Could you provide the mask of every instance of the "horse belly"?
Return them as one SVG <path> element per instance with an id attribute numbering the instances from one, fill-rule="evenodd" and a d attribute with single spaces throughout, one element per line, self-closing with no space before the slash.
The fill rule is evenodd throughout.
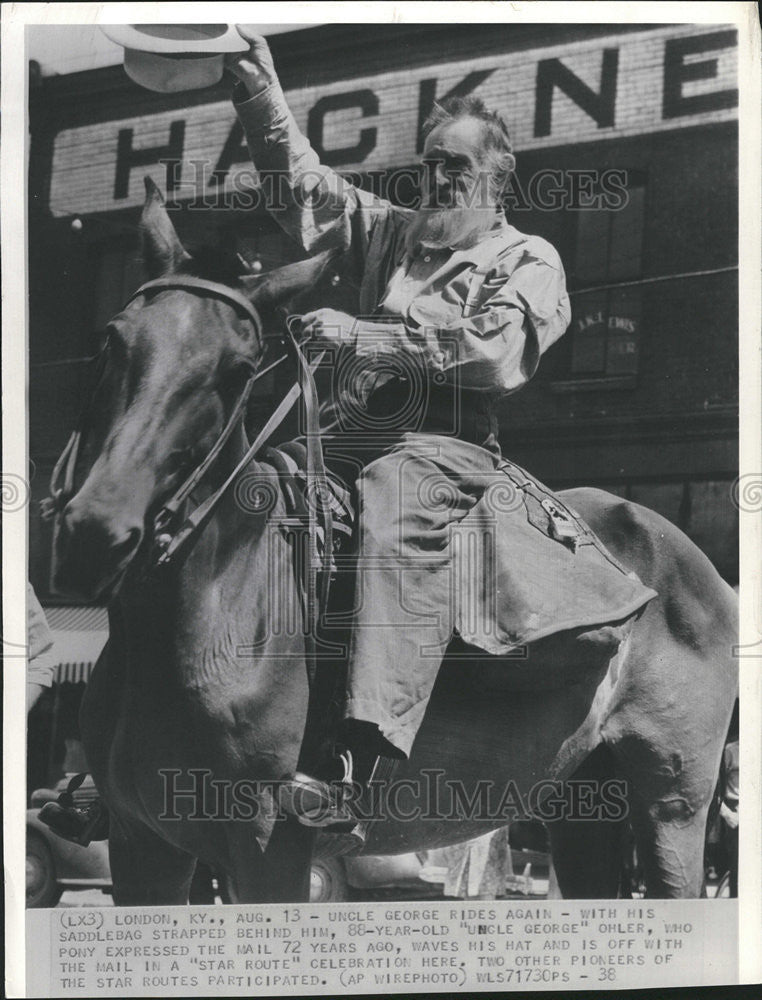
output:
<path id="1" fill-rule="evenodd" d="M 515 820 L 533 818 L 545 796 L 560 788 L 560 783 L 597 744 L 599 715 L 595 693 L 605 691 L 606 670 L 591 672 L 577 683 L 554 690 L 477 693 L 468 677 L 454 667 L 440 676 L 409 761 L 399 765 L 388 787 L 396 789 L 381 801 L 381 821 L 372 824 L 365 853 L 401 853 L 444 846 L 489 832 Z"/>

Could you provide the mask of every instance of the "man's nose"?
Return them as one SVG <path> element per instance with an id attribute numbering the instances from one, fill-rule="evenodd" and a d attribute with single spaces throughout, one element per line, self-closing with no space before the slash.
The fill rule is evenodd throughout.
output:
<path id="1" fill-rule="evenodd" d="M 451 183 L 451 178 L 445 171 L 444 166 L 440 161 L 434 164 L 433 178 L 433 182 L 437 189 L 443 190 L 449 188 Z"/>
<path id="2" fill-rule="evenodd" d="M 438 202 L 442 200 L 448 196 L 451 190 L 451 179 L 446 173 L 440 164 L 430 166 L 428 173 L 428 192 L 431 200 Z"/>

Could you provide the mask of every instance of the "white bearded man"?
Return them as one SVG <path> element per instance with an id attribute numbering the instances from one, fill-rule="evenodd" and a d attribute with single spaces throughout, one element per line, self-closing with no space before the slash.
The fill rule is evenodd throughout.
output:
<path id="1" fill-rule="evenodd" d="M 408 757 L 453 630 L 450 588 L 451 526 L 465 517 L 483 493 L 500 461 L 493 404 L 500 396 L 523 387 L 535 373 L 541 354 L 565 332 L 571 317 L 563 267 L 555 248 L 540 238 L 524 235 L 508 224 L 500 203 L 515 166 L 508 130 L 502 118 L 476 98 L 453 99 L 436 106 L 424 127 L 424 189 L 419 210 L 403 209 L 351 185 L 323 165 L 295 123 L 282 92 L 266 39 L 239 27 L 250 53 L 228 57 L 228 67 L 241 81 L 232 97 L 265 192 L 278 192 L 272 216 L 308 253 L 336 247 L 351 256 L 360 286 L 358 316 L 323 308 L 301 316 L 301 332 L 312 340 L 348 351 L 365 374 L 363 446 L 357 445 L 358 546 L 357 575 L 363 599 L 356 601 L 349 655 L 347 697 L 339 737 L 355 761 L 354 779 L 362 784 L 384 772 L 384 761 Z M 352 819 L 339 803 L 335 811 L 322 807 L 337 800 L 329 767 L 321 776 L 296 775 L 293 812 L 305 823 Z M 416 377 L 405 377 L 405 369 L 424 373 L 426 402 L 413 429 L 392 428 L 383 417 L 406 409 Z M 447 490 L 448 504 L 433 504 L 422 495 L 421 483 L 427 483 L 429 496 L 441 485 Z M 372 434 L 374 416 L 387 432 L 382 442 Z M 402 376 L 387 374 L 393 360 Z M 399 623 L 403 605 L 409 621 Z"/>

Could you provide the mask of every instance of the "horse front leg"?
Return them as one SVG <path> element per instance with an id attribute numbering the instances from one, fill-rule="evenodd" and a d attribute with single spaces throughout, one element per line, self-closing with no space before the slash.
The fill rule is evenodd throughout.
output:
<path id="1" fill-rule="evenodd" d="M 190 886 L 196 865 L 195 858 L 164 840 L 142 824 L 128 822 L 111 812 L 109 818 L 109 857 L 112 876 L 114 903 L 119 906 L 162 905 L 184 905 L 188 903 Z"/>
<path id="2" fill-rule="evenodd" d="M 240 822 L 232 824 L 228 835 L 231 863 L 230 892 L 234 903 L 309 902 L 311 865 L 315 832 L 292 819 L 276 821 L 265 851 L 261 849 L 247 824 Z"/>

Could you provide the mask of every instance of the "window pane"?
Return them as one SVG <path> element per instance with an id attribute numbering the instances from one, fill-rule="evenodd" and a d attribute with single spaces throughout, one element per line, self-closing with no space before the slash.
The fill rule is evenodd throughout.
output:
<path id="1" fill-rule="evenodd" d="M 132 252 L 125 255 L 124 263 L 122 293 L 122 301 L 119 306 L 120 309 L 129 297 L 137 290 L 146 279 L 145 273 L 141 257 L 136 252 Z"/>
<path id="2" fill-rule="evenodd" d="M 574 297 L 573 317 L 571 331 L 573 340 L 572 353 L 572 372 L 576 374 L 604 373 L 606 358 L 606 333 L 607 297 L 605 292 Z"/>
<path id="3" fill-rule="evenodd" d="M 631 491 L 631 499 L 636 502 L 662 515 L 679 527 L 684 527 L 681 520 L 684 506 L 684 492 L 686 488 L 682 482 L 664 483 L 633 484 Z"/>
<path id="4" fill-rule="evenodd" d="M 606 365 L 606 373 L 610 375 L 625 374 L 635 374 L 638 369 L 641 295 L 640 288 L 614 290 L 610 292 L 607 324 L 608 334 Z"/>
<path id="5" fill-rule="evenodd" d="M 644 220 L 644 211 L 645 191 L 643 187 L 631 187 L 628 192 L 628 204 L 621 209 L 611 212 L 611 232 L 609 250 L 608 276 L 609 280 L 622 280 L 641 276 L 641 266 Z"/>
<path id="6" fill-rule="evenodd" d="M 102 253 L 99 260 L 96 283 L 96 294 L 94 314 L 94 329 L 101 330 L 116 313 L 122 304 L 123 279 L 123 255 L 121 251 Z"/>
<path id="7" fill-rule="evenodd" d="M 738 511 L 733 502 L 732 483 L 728 481 L 690 482 L 690 518 L 686 530 L 687 534 L 705 553 L 713 562 L 722 576 L 732 584 L 738 582 Z"/>
<path id="8" fill-rule="evenodd" d="M 134 250 L 119 249 L 100 253 L 97 271 L 95 305 L 93 320 L 95 330 L 102 330 L 111 319 L 120 311 L 131 294 L 140 286 L 144 279 L 143 269 L 138 253 Z"/>
<path id="9" fill-rule="evenodd" d="M 575 277 L 579 283 L 588 284 L 606 280 L 607 273 L 609 230 L 612 212 L 596 210 L 580 210 L 577 215 L 577 239 L 575 259 Z"/>

